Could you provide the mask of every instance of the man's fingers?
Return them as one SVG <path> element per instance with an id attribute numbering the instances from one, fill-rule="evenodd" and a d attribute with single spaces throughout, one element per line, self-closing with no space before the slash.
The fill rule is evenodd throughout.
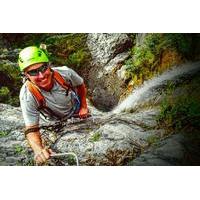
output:
<path id="1" fill-rule="evenodd" d="M 43 155 L 46 160 L 50 157 L 50 154 L 48 150 L 47 149 L 43 149 L 45 150 L 42 150 L 41 155 L 42 153 L 42 157 Z"/>
<path id="2" fill-rule="evenodd" d="M 53 151 L 48 149 L 43 149 L 40 153 L 36 154 L 35 157 L 36 163 L 41 164 L 45 162 L 49 159 L 50 155 L 50 151 L 51 152 Z"/>
<path id="3" fill-rule="evenodd" d="M 79 117 L 82 118 L 87 118 L 91 116 L 90 113 L 86 113 L 82 114 L 84 113 L 79 113 Z"/>
<path id="4" fill-rule="evenodd" d="M 43 164 L 46 160 L 47 160 L 43 152 L 42 151 L 39 155 L 40 159 L 41 158 Z"/>
<path id="5" fill-rule="evenodd" d="M 55 153 L 51 150 L 53 149 L 48 149 L 49 153 L 51 154 Z"/>
<path id="6" fill-rule="evenodd" d="M 38 155 L 35 156 L 35 160 L 37 164 L 41 164 L 45 162 L 45 158 L 44 160 L 42 156 L 38 154 Z"/>
<path id="7" fill-rule="evenodd" d="M 83 119 L 87 118 L 87 115 L 81 115 L 80 118 Z"/>
<path id="8" fill-rule="evenodd" d="M 41 164 L 43 162 L 41 158 L 39 156 L 35 158 L 35 160 L 37 164 Z"/>

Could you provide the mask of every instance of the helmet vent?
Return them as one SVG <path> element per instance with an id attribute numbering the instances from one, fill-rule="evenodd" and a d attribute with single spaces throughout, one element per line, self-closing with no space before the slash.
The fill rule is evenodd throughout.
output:
<path id="1" fill-rule="evenodd" d="M 38 52 L 38 56 L 41 57 L 42 53 L 43 52 L 39 50 Z"/>

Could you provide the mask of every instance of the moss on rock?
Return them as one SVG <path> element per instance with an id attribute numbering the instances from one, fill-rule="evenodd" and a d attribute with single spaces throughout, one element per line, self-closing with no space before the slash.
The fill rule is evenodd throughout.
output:
<path id="1" fill-rule="evenodd" d="M 45 42 L 47 46 L 51 61 L 55 64 L 60 65 L 66 65 L 72 68 L 78 69 L 88 64 L 88 62 L 90 59 L 90 55 L 89 51 L 86 46 L 87 34 L 83 34 L 79 33 L 81 34 L 70 34 L 58 35 L 50 37 L 45 40 Z"/>

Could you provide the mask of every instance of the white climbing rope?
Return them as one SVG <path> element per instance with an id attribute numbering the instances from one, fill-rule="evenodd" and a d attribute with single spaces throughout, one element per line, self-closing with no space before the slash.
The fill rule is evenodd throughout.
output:
<path id="1" fill-rule="evenodd" d="M 51 158 L 56 157 L 60 157 L 69 155 L 73 155 L 75 157 L 76 161 L 76 166 L 79 166 L 79 162 L 78 157 L 75 153 L 71 152 L 66 152 L 68 153 L 55 153 L 51 154 L 50 158 L 51 156 Z"/>

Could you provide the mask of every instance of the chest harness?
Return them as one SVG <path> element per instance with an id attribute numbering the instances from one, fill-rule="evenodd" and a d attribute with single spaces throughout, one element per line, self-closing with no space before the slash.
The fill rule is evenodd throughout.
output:
<path id="1" fill-rule="evenodd" d="M 35 84 L 28 80 L 27 81 L 27 87 L 35 99 L 38 104 L 37 110 L 46 118 L 48 117 L 44 114 L 47 113 L 52 117 L 57 119 L 70 118 L 73 114 L 79 110 L 80 106 L 80 99 L 73 87 L 70 81 L 68 83 L 62 76 L 62 75 L 57 72 L 52 70 L 54 80 L 63 88 L 66 90 L 66 95 L 69 95 L 69 90 L 71 93 L 71 101 L 73 106 L 72 107 L 70 111 L 67 115 L 68 116 L 61 117 L 51 109 L 47 106 L 46 101 L 40 90 Z"/>

